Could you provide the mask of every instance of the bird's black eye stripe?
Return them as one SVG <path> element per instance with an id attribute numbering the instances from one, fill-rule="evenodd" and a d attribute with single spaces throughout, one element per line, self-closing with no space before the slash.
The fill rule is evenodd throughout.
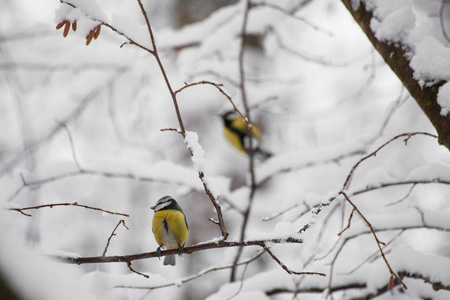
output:
<path id="1" fill-rule="evenodd" d="M 166 219 L 163 220 L 163 225 L 166 232 L 170 231 L 169 230 L 168 223 Z"/>

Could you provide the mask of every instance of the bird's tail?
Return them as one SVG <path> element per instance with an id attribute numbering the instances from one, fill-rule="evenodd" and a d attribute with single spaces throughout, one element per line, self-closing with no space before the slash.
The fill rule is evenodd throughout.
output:
<path id="1" fill-rule="evenodd" d="M 163 265 L 170 265 L 175 266 L 176 262 L 176 256 L 174 255 L 169 255 L 165 256 L 165 257 L 163 261 Z"/>
<path id="2" fill-rule="evenodd" d="M 272 156 L 272 153 L 269 152 L 261 149 L 258 146 L 258 148 L 254 150 L 255 158 L 256 158 L 261 161 L 265 161 L 266 160 Z"/>

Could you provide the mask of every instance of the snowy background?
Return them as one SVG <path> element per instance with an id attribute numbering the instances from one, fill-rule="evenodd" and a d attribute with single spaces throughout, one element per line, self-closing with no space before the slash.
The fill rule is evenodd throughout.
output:
<path id="1" fill-rule="evenodd" d="M 219 227 L 207 219 L 218 217 L 198 177 L 196 167 L 204 171 L 210 189 L 219 196 L 230 240 L 239 240 L 244 210 L 248 205 L 250 190 L 248 158 L 231 148 L 223 138 L 221 114 L 233 106 L 213 85 L 196 85 L 176 94 L 186 130 L 197 133 L 205 157 L 195 167 L 182 137 L 177 132 L 160 130 L 179 127 L 170 95 L 154 57 L 103 25 L 99 37 L 87 46 L 85 36 L 102 20 L 139 44 L 152 49 L 146 25 L 137 1 L 70 1 L 77 9 L 55 0 L 27 1 L 1 1 L 0 17 L 0 225 L 0 274 L 16 291 L 21 299 L 250 299 L 350 299 L 377 293 L 388 285 L 390 274 L 372 234 L 356 211 L 346 232 L 352 208 L 339 193 L 354 164 L 399 134 L 407 132 L 436 133 L 432 125 L 364 35 L 342 3 L 330 0 L 302 1 L 269 1 L 250 9 L 247 30 L 250 42 L 244 56 L 247 100 L 251 108 L 251 118 L 263 131 L 263 147 L 275 154 L 270 160 L 255 165 L 257 187 L 246 232 L 246 240 L 292 237 L 303 239 L 303 244 L 275 244 L 270 249 L 292 271 L 324 272 L 327 276 L 289 275 L 267 253 L 237 270 L 235 282 L 230 282 L 230 268 L 202 274 L 213 267 L 232 266 L 238 248 L 198 251 L 178 259 L 176 267 L 164 267 L 159 259 L 133 261 L 133 269 L 148 275 L 148 279 L 130 271 L 125 263 L 74 265 L 59 262 L 54 256 L 101 256 L 111 232 L 122 218 L 128 227 L 119 226 L 106 255 L 122 255 L 154 251 L 157 245 L 151 232 L 152 206 L 161 196 L 172 195 L 184 209 L 190 227 L 187 246 L 221 237 Z M 423 278 L 405 277 L 406 291 L 397 282 L 392 292 L 383 292 L 379 299 L 448 299 L 450 282 L 450 157 L 448 149 L 439 145 L 434 137 L 421 134 L 394 140 L 356 168 L 346 192 L 376 231 L 393 271 L 420 274 Z M 188 83 L 206 80 L 220 84 L 240 110 L 244 111 L 239 84 L 239 53 L 245 1 L 214 1 L 214 5 L 192 0 L 191 5 L 174 1 L 143 1 L 154 32 L 159 53 L 172 87 L 176 90 Z M 365 4 L 375 13 L 372 27 L 378 39 L 408 46 L 415 78 L 424 85 L 450 78 L 450 4 L 442 8 L 440 0 L 371 1 Z M 32 218 L 8 209 L 74 202 L 130 215 L 126 217 L 73 206 L 26 210 Z M 448 81 L 438 94 L 444 116 L 450 108 L 450 90 Z M 63 39 L 63 29 L 54 29 L 62 20 L 77 21 L 77 30 Z M 257 247 L 245 247 L 240 261 L 248 260 L 262 251 Z M 448 288 L 436 291 L 424 279 Z M 150 290 L 135 287 L 157 287 L 168 284 L 172 286 Z M 297 7 L 292 17 L 284 13 Z M 320 204 L 328 204 L 315 214 Z"/>

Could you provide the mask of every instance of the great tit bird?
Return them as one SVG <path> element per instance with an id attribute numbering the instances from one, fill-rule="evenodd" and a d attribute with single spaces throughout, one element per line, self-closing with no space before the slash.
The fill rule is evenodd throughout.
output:
<path id="1" fill-rule="evenodd" d="M 155 212 L 153 218 L 152 225 L 152 229 L 155 239 L 159 246 L 156 252 L 160 254 L 161 248 L 168 249 L 179 249 L 180 256 L 188 236 L 188 225 L 183 211 L 177 202 L 171 196 L 165 196 L 159 199 L 155 205 L 151 207 Z M 163 265 L 170 265 L 174 266 L 176 263 L 176 259 L 175 255 L 169 255 L 164 258 Z"/>
<path id="2" fill-rule="evenodd" d="M 268 152 L 261 149 L 260 146 L 262 138 L 260 137 L 262 136 L 259 127 L 252 123 L 251 122 L 252 127 L 251 131 L 247 126 L 243 118 L 234 111 L 229 111 L 221 115 L 224 123 L 224 134 L 229 143 L 240 152 L 249 155 L 250 153 L 250 143 L 249 139 L 252 138 L 252 143 L 253 153 L 259 158 L 263 160 L 268 158 L 273 155 Z"/>

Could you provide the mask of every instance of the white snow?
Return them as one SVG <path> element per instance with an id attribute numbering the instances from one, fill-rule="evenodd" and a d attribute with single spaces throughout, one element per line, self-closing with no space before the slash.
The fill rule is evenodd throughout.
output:
<path id="1" fill-rule="evenodd" d="M 406 0 L 397 1 L 381 0 L 367 0 L 366 5 L 374 14 L 371 25 L 377 39 L 389 43 L 401 43 L 407 51 L 407 57 L 410 58 L 410 65 L 414 71 L 414 78 L 423 86 L 429 84 L 434 84 L 442 80 L 446 81 L 450 81 L 450 41 L 445 39 L 443 30 L 448 31 L 449 29 L 446 23 L 449 9 L 444 7 L 442 21 L 439 14 L 440 10 L 440 1 L 427 1 L 429 2 Z M 442 108 L 442 114 L 446 115 L 448 105 L 447 96 L 448 92 L 446 88 L 442 91 L 439 91 L 439 97 L 438 101 Z"/>
<path id="2" fill-rule="evenodd" d="M 441 87 L 439 91 L 437 100 L 439 104 L 441 107 L 441 115 L 446 116 L 448 116 L 450 112 L 450 83 L 448 82 Z"/>
<path id="3" fill-rule="evenodd" d="M 293 298 L 292 292 L 268 298 L 266 292 L 280 287 L 292 290 L 319 289 L 320 293 L 299 294 L 297 298 L 324 299 L 329 285 L 368 284 L 364 287 L 333 293 L 334 300 L 361 297 L 386 286 L 391 277 L 368 225 L 355 211 L 350 223 L 351 205 L 339 194 L 352 168 L 356 168 L 345 191 L 375 229 L 394 270 L 420 273 L 436 282 L 450 286 L 449 267 L 450 185 L 436 182 L 450 179 L 450 155 L 434 137 L 420 135 L 394 141 L 355 167 L 360 160 L 400 133 L 420 131 L 436 134 L 430 122 L 375 50 L 339 0 L 316 0 L 298 8 L 293 17 L 268 6 L 252 7 L 248 21 L 249 40 L 253 42 L 244 55 L 246 94 L 251 110 L 251 119 L 263 130 L 263 148 L 274 154 L 268 161 L 255 161 L 256 186 L 244 240 L 298 237 L 303 243 L 267 244 L 283 265 L 295 271 L 323 272 L 328 276 L 290 275 L 266 253 L 246 267 L 238 267 L 235 282 L 230 282 L 230 269 L 206 271 L 234 263 L 237 247 L 206 250 L 183 255 L 175 268 L 166 268 L 158 258 L 133 261 L 133 269 L 149 275 L 148 279 L 130 271 L 124 263 L 80 265 L 63 264 L 51 256 L 100 256 L 114 227 L 124 218 L 129 230 L 120 225 L 112 238 L 106 255 L 119 255 L 152 252 L 158 247 L 151 232 L 152 213 L 150 208 L 161 196 L 172 195 L 182 206 L 190 227 L 186 246 L 220 241 L 216 212 L 204 191 L 203 181 L 221 206 L 230 241 L 240 241 L 243 212 L 248 208 L 251 191 L 248 157 L 234 150 L 224 138 L 221 113 L 232 108 L 229 100 L 210 84 L 199 84 L 176 94 L 187 137 L 183 141 L 179 129 L 162 131 L 179 127 L 169 91 L 153 55 L 127 42 L 126 38 L 103 26 L 99 38 L 86 48 L 85 35 L 103 21 L 146 48 L 153 49 L 138 1 L 104 0 L 71 1 L 77 8 L 51 0 L 36 1 L 14 0 L 0 10 L 0 90 L 0 226 L 0 272 L 16 287 L 23 299 L 186 299 L 240 299 Z M 244 111 L 239 87 L 238 58 L 245 0 L 216 9 L 201 21 L 177 28 L 178 12 L 195 14 L 211 4 L 206 0 L 202 7 L 177 9 L 174 1 L 144 1 L 163 65 L 174 91 L 187 84 L 207 80 L 221 85 L 240 111 Z M 371 25 L 378 39 L 398 46 L 403 44 L 416 78 L 424 87 L 450 79 L 450 44 L 444 36 L 439 16 L 441 0 L 352 0 L 352 6 L 366 5 L 375 15 Z M 408 286 L 403 299 L 447 299 L 448 291 L 436 292 L 423 280 L 404 279 Z M 31 218 L 6 209 L 62 202 L 73 202 L 129 214 L 128 218 L 80 208 L 64 207 L 29 210 Z M 437 92 L 442 116 L 450 113 L 450 86 L 447 81 Z M 63 20 L 77 21 L 78 29 L 65 39 L 54 27 Z M 263 248 L 244 247 L 240 261 L 247 261 Z M 292 10 L 294 1 L 266 1 L 273 5 Z M 382 184 L 406 181 L 426 181 L 418 184 L 400 184 L 382 188 Z M 449 3 L 445 4 L 444 25 L 449 33 Z M 400 298 L 398 288 L 379 297 Z M 65 122 L 73 140 L 71 145 L 68 133 L 56 122 Z M 198 275 L 194 280 L 184 283 L 185 279 Z M 81 168 L 74 163 L 74 152 Z M 177 283 L 165 289 L 159 286 Z"/>
<path id="4" fill-rule="evenodd" d="M 198 134 L 194 132 L 188 131 L 185 132 L 186 137 L 185 138 L 185 142 L 188 148 L 192 152 L 192 156 L 191 158 L 193 162 L 195 168 L 197 172 L 204 172 L 206 165 L 205 152 L 199 143 L 198 138 Z"/>
<path id="5" fill-rule="evenodd" d="M 421 42 L 416 45 L 415 55 L 413 57 L 411 61 L 411 65 L 415 72 L 414 75 L 417 80 L 432 81 L 439 81 L 441 80 L 450 81 L 450 48 L 443 45 L 440 41 L 433 37 L 425 37 Z"/>

